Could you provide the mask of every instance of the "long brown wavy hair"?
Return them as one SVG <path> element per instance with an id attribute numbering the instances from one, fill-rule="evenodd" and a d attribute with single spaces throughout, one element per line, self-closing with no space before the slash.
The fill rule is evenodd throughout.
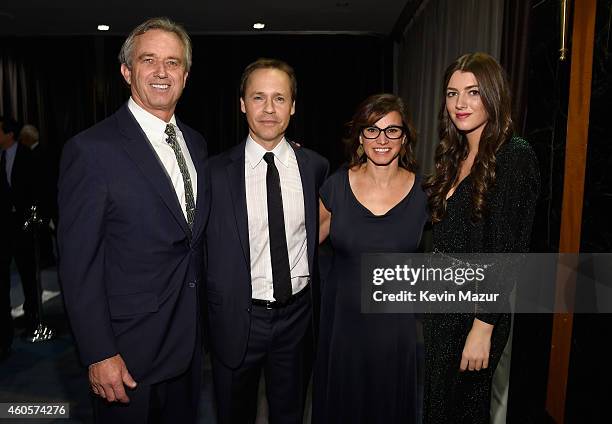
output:
<path id="1" fill-rule="evenodd" d="M 463 55 L 458 58 L 446 69 L 442 89 L 442 100 L 439 115 L 439 135 L 440 141 L 435 154 L 435 172 L 424 185 L 428 195 L 428 202 L 433 224 L 440 221 L 445 217 L 447 206 L 446 195 L 457 182 L 461 163 L 467 158 L 469 150 L 466 136 L 455 127 L 446 108 L 446 93 L 449 81 L 455 71 L 468 72 L 473 73 L 478 83 L 481 100 L 488 117 L 479 142 L 477 155 L 471 168 L 472 188 L 472 221 L 476 222 L 482 219 L 486 211 L 486 199 L 488 191 L 494 186 L 496 177 L 496 154 L 500 147 L 512 136 L 513 126 L 511 115 L 511 98 L 508 83 L 503 69 L 493 57 L 485 53 L 478 52 Z"/>
<path id="2" fill-rule="evenodd" d="M 405 141 L 401 148 L 399 155 L 399 166 L 413 172 L 417 170 L 417 165 L 414 154 L 414 147 L 416 140 L 416 133 L 412 124 L 408 117 L 407 110 L 401 98 L 392 94 L 376 94 L 368 97 L 359 105 L 351 120 L 346 125 L 347 135 L 344 139 L 347 155 L 349 159 L 347 167 L 352 168 L 366 162 L 367 158 L 360 148 L 360 135 L 363 127 L 371 126 L 386 115 L 394 111 L 398 112 L 402 119 L 402 124 L 405 129 Z"/>

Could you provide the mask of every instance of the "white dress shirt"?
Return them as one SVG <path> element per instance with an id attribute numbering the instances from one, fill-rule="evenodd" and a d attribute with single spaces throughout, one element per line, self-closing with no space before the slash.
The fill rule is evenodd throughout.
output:
<path id="1" fill-rule="evenodd" d="M 131 97 L 128 102 L 128 108 L 144 132 L 147 138 L 157 155 L 171 181 L 186 220 L 187 216 L 184 184 L 182 175 L 173 149 L 166 141 L 168 137 L 165 133 L 167 123 L 141 108 Z M 176 120 L 174 114 L 169 121 L 175 128 L 178 143 L 185 159 L 192 183 L 192 187 L 195 205 L 197 196 L 197 173 L 182 133 L 176 124 Z"/>
<path id="2" fill-rule="evenodd" d="M 10 186 L 12 186 L 12 172 L 14 161 L 15 161 L 16 153 L 18 147 L 18 143 L 14 142 L 10 147 L 6 149 L 5 157 L 6 163 L 6 167 L 3 171 L 7 175 L 7 179 Z"/>
<path id="3" fill-rule="evenodd" d="M 267 164 L 262 158 L 267 151 L 248 136 L 245 147 L 245 178 L 251 269 L 252 298 L 274 301 L 273 286 L 269 239 L 266 180 Z M 292 293 L 296 294 L 308 284 L 309 274 L 303 190 L 296 154 L 284 138 L 273 151 L 275 158 L 275 164 L 279 172 L 291 278 Z"/>

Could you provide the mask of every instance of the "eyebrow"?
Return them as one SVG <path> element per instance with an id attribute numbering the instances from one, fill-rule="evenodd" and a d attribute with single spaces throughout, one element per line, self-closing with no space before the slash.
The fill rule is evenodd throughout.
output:
<path id="1" fill-rule="evenodd" d="M 273 96 L 282 96 L 286 97 L 288 95 L 280 92 L 275 92 L 270 94 Z M 256 94 L 263 95 L 267 95 L 269 94 L 263 91 L 257 91 L 250 94 L 253 95 L 258 95 Z"/>
<path id="2" fill-rule="evenodd" d="M 466 86 L 465 89 L 478 88 L 479 88 L 479 85 L 475 84 L 477 85 L 474 85 Z M 449 86 L 448 88 L 447 86 L 447 90 L 453 90 L 458 91 L 458 89 Z"/>
<path id="3" fill-rule="evenodd" d="M 159 56 L 154 53 L 150 52 L 144 52 L 138 56 L 139 59 L 147 57 L 157 57 Z M 171 60 L 175 60 L 179 62 L 183 62 L 182 61 L 179 57 L 170 56 L 164 59 L 166 60 L 171 59 Z"/>

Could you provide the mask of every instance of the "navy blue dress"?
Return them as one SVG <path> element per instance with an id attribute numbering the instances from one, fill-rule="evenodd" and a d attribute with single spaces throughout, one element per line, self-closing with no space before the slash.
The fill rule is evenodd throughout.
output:
<path id="1" fill-rule="evenodd" d="M 313 395 L 313 423 L 415 423 L 417 414 L 416 343 L 414 315 L 409 314 L 361 314 L 360 262 L 362 253 L 397 252 L 413 252 L 417 250 L 426 220 L 426 198 L 421 186 L 421 179 L 417 176 L 412 189 L 401 201 L 384 215 L 374 215 L 357 200 L 350 187 L 347 168 L 342 168 L 330 177 L 320 190 L 320 196 L 326 208 L 332 213 L 330 239 L 334 253 L 331 269 L 323 284 L 319 342 L 315 367 Z"/>

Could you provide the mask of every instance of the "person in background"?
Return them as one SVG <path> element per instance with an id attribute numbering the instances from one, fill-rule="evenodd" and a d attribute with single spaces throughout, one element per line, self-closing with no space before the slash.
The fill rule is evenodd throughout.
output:
<path id="1" fill-rule="evenodd" d="M 55 264 L 54 244 L 53 240 L 57 223 L 57 179 L 58 169 L 57 156 L 53 154 L 49 146 L 41 143 L 39 139 L 39 132 L 37 128 L 30 124 L 25 124 L 21 130 L 19 136 L 19 142 L 29 148 L 32 152 L 33 164 L 33 169 L 35 173 L 35 181 L 34 185 L 37 193 L 38 202 L 37 207 L 38 214 L 43 220 L 43 224 L 38 232 L 38 238 L 40 257 L 40 264 L 41 270 Z"/>
<path id="2" fill-rule="evenodd" d="M 0 117 L 0 282 L 0 312 L 1 316 L 0 331 L 0 360 L 10 355 L 14 329 L 11 313 L 10 294 L 10 265 L 14 258 L 24 291 L 24 311 L 26 332 L 32 332 L 38 320 L 38 308 L 33 237 L 31 233 L 24 230 L 24 224 L 30 215 L 30 208 L 37 203 L 35 188 L 33 160 L 31 150 L 17 142 L 21 126 L 13 119 L 8 117 Z"/>

